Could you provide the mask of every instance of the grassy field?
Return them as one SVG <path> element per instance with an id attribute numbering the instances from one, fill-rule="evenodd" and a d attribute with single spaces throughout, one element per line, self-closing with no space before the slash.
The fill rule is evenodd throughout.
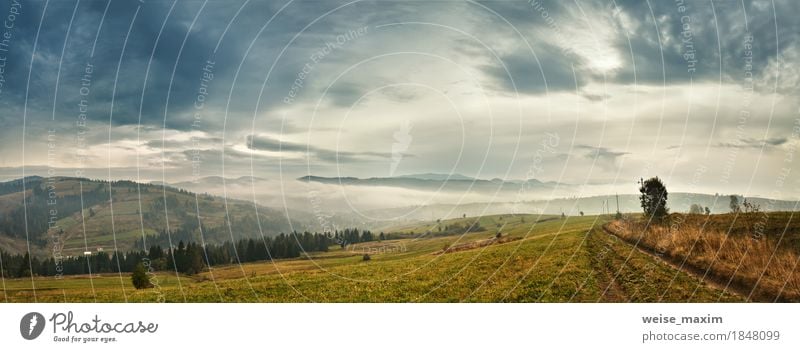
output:
<path id="1" fill-rule="evenodd" d="M 561 218 L 557 216 L 522 215 L 501 215 L 479 218 L 461 218 L 420 224 L 394 229 L 389 232 L 406 234 L 407 238 L 365 243 L 345 248 L 334 247 L 328 252 L 310 253 L 301 259 L 281 260 L 216 267 L 195 276 L 178 276 L 173 272 L 152 272 L 152 281 L 157 284 L 153 289 L 134 290 L 127 273 L 91 277 L 43 278 L 4 280 L 0 300 L 8 302 L 151 302 L 156 301 L 179 302 L 630 302 L 696 302 L 741 301 L 743 297 L 714 288 L 604 232 L 600 226 L 610 219 L 593 216 Z M 455 225 L 477 221 L 485 230 L 464 235 L 432 236 L 441 224 Z M 443 253 L 444 248 L 488 240 L 498 233 L 516 240 L 465 250 Z M 363 261 L 363 253 L 370 253 L 371 260 Z"/>

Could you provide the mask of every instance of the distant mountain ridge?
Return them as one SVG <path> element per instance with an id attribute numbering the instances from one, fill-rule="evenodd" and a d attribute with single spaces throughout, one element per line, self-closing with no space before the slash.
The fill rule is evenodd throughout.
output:
<path id="1" fill-rule="evenodd" d="M 536 179 L 522 180 L 504 180 L 496 178 L 490 180 L 473 178 L 459 174 L 442 174 L 428 173 L 426 174 L 416 174 L 391 177 L 374 177 L 368 178 L 346 177 L 329 177 L 310 175 L 300 177 L 296 180 L 304 182 L 315 182 L 325 184 L 364 186 L 376 186 L 404 188 L 427 191 L 437 190 L 448 191 L 471 191 L 488 193 L 503 192 L 517 192 L 523 188 L 527 191 L 548 191 L 558 187 L 569 189 L 572 185 L 550 181 L 546 183 Z"/>
<path id="2" fill-rule="evenodd" d="M 468 181 L 475 180 L 475 178 L 470 177 L 460 174 L 449 174 L 427 173 L 421 173 L 419 174 L 413 174 L 397 176 L 397 177 L 402 178 L 410 178 L 432 180 L 438 181 L 451 180 L 466 180 Z"/>

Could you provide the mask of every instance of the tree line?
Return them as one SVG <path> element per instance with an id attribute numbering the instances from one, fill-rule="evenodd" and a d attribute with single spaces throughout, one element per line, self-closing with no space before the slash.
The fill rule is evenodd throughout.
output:
<path id="1" fill-rule="evenodd" d="M 11 254 L 0 250 L 0 270 L 5 278 L 29 277 L 33 274 L 39 276 L 78 275 L 104 273 L 133 272 L 139 264 L 147 260 L 151 269 L 157 271 L 167 270 L 192 275 L 202 271 L 211 266 L 260 261 L 272 259 L 297 258 L 307 252 L 327 252 L 330 246 L 337 245 L 343 248 L 350 244 L 385 239 L 383 232 L 378 236 L 367 230 L 346 229 L 332 233 L 295 232 L 272 237 L 241 239 L 235 242 L 227 241 L 217 244 L 208 244 L 204 246 L 194 241 L 179 240 L 177 246 L 164 246 L 156 241 L 150 245 L 148 250 L 121 252 L 100 252 L 88 255 L 66 257 L 59 261 L 54 258 L 41 259 L 27 254 Z"/>

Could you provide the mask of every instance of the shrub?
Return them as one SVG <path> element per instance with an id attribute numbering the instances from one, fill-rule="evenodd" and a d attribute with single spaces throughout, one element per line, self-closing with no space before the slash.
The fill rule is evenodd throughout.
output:
<path id="1" fill-rule="evenodd" d="M 137 289 L 142 289 L 151 288 L 152 286 L 149 279 L 146 269 L 142 263 L 138 263 L 135 268 L 131 275 L 132 285 Z"/>

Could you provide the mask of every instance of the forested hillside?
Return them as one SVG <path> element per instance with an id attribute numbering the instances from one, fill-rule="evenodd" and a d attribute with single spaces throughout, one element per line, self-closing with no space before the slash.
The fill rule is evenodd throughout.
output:
<path id="1" fill-rule="evenodd" d="M 257 214 L 253 203 L 191 192 L 167 186 L 137 183 L 130 181 L 105 181 L 63 177 L 45 178 L 33 176 L 0 184 L 0 247 L 7 253 L 30 253 L 37 257 L 65 257 L 79 255 L 85 252 L 146 250 L 142 247 L 142 242 L 163 243 L 165 238 L 174 237 L 174 246 L 180 241 L 215 244 L 249 238 L 271 237 L 297 229 L 308 230 L 308 224 L 294 219 L 291 226 L 282 212 L 259 206 Z"/>

